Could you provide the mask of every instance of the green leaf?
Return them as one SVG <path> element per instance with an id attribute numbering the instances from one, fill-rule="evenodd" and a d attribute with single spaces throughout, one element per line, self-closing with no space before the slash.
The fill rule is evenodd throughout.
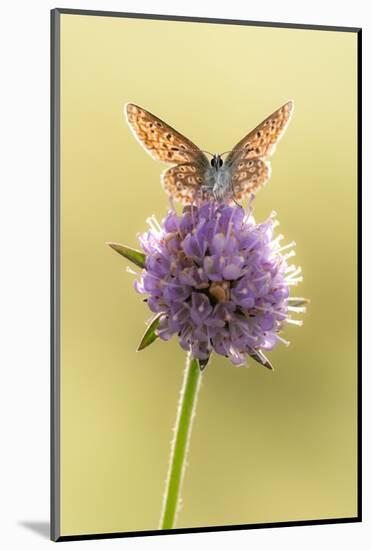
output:
<path id="1" fill-rule="evenodd" d="M 272 365 L 268 359 L 263 353 L 261 350 L 254 350 L 254 352 L 249 353 L 250 358 L 251 357 L 260 364 L 265 367 L 271 370 L 274 370 Z"/>
<path id="2" fill-rule="evenodd" d="M 158 336 L 155 331 L 159 324 L 160 320 L 164 313 L 160 313 L 153 319 L 148 327 L 145 332 L 139 345 L 136 351 L 140 351 L 147 347 L 155 341 L 158 337 Z"/>
<path id="3" fill-rule="evenodd" d="M 306 298 L 300 297 L 289 297 L 288 300 L 288 305 L 295 307 L 300 307 L 310 303 L 310 300 Z"/>
<path id="4" fill-rule="evenodd" d="M 107 245 L 124 257 L 132 262 L 139 267 L 144 268 L 145 266 L 146 255 L 142 252 L 120 244 L 111 242 L 108 242 Z"/>

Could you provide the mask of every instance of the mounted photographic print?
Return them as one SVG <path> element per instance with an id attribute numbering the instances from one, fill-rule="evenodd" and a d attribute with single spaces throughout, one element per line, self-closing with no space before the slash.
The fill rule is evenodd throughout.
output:
<path id="1" fill-rule="evenodd" d="M 361 521 L 360 402 L 360 104 L 361 30 L 349 28 L 57 9 L 52 11 L 52 363 L 51 536 L 55 541 Z"/>

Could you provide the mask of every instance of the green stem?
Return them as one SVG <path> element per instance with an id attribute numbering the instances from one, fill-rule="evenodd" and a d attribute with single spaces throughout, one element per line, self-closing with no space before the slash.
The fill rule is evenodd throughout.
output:
<path id="1" fill-rule="evenodd" d="M 163 502 L 163 506 L 160 523 L 160 529 L 173 529 L 175 522 L 179 504 L 181 487 L 184 475 L 192 427 L 202 375 L 199 367 L 198 360 L 194 358 L 189 354 L 187 358 L 182 387 L 180 394 L 176 421 L 174 431 L 174 438 L 172 442 L 168 474 L 166 484 Z"/>

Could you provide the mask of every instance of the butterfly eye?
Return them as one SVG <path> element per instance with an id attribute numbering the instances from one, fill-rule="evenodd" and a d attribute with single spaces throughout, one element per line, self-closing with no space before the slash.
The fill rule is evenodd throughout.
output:
<path id="1" fill-rule="evenodd" d="M 223 161 L 222 158 L 219 157 L 218 162 L 219 167 L 221 167 L 223 165 Z"/>
<path id="2" fill-rule="evenodd" d="M 213 157 L 211 160 L 211 166 L 214 167 L 215 165 L 215 160 Z"/>

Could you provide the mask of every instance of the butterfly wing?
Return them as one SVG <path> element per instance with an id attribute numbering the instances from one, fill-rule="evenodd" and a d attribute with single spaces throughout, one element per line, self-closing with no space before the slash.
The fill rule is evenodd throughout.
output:
<path id="1" fill-rule="evenodd" d="M 202 195 L 201 187 L 205 182 L 204 173 L 205 175 L 205 170 L 204 166 L 199 164 L 190 162 L 171 167 L 162 174 L 162 181 L 164 189 L 171 197 L 184 203 L 193 203 L 196 199 Z"/>
<path id="2" fill-rule="evenodd" d="M 270 164 L 263 159 L 273 154 L 276 144 L 283 135 L 290 120 L 293 109 L 293 102 L 289 101 L 267 118 L 237 144 L 227 157 L 225 163 L 231 171 L 231 180 L 233 188 L 233 195 L 235 199 L 241 200 L 247 195 L 257 192 L 268 180 L 270 176 Z"/>
<path id="3" fill-rule="evenodd" d="M 238 163 L 237 167 L 232 170 L 231 178 L 233 199 L 239 201 L 243 200 L 247 196 L 253 194 L 255 195 L 258 190 L 267 182 L 270 176 L 270 164 L 260 159 L 254 159 L 252 160 L 242 160 Z"/>
<path id="4" fill-rule="evenodd" d="M 290 119 L 293 111 L 293 102 L 291 100 L 273 113 L 240 141 L 237 144 L 227 157 L 226 162 L 233 163 L 236 158 L 241 160 L 267 157 L 273 153 L 278 140 L 282 137 Z"/>
<path id="5" fill-rule="evenodd" d="M 194 143 L 160 119 L 151 113 L 136 105 L 129 103 L 126 106 L 126 117 L 129 125 L 135 136 L 142 145 L 154 159 L 166 162 L 172 164 L 181 164 L 191 162 L 207 166 L 208 162 L 207 158 L 202 152 Z"/>

